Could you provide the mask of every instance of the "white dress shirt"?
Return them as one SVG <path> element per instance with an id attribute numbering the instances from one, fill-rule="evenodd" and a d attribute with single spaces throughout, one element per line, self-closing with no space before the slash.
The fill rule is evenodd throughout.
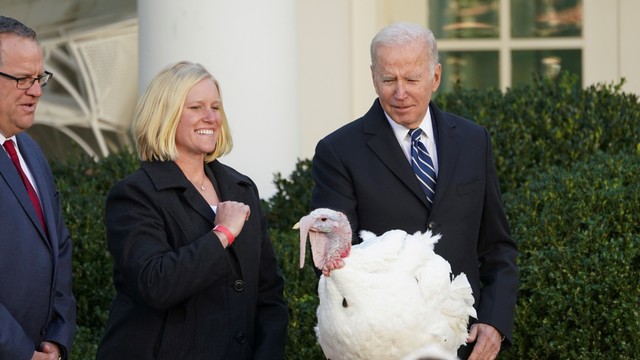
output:
<path id="1" fill-rule="evenodd" d="M 420 139 L 425 145 L 433 163 L 436 175 L 437 176 L 439 167 L 438 166 L 438 161 L 437 152 L 431 118 L 431 112 L 427 111 L 425 117 L 419 126 L 423 131 L 420 137 Z M 390 118 L 388 114 L 385 111 L 385 115 L 390 124 L 399 144 L 403 150 L 408 162 L 411 163 L 411 137 L 409 134 L 410 129 L 398 124 Z"/>

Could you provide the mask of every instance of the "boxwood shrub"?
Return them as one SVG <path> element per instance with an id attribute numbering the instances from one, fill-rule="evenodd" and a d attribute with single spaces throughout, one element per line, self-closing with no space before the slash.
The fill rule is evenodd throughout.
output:
<path id="1" fill-rule="evenodd" d="M 461 115 L 487 127 L 492 137 L 495 159 L 503 193 L 511 191 L 526 181 L 531 170 L 556 166 L 566 167 L 579 160 L 584 160 L 597 151 L 611 152 L 628 151 L 635 148 L 640 140 L 640 103 L 637 95 L 621 92 L 622 81 L 618 84 L 598 84 L 581 89 L 575 75 L 564 73 L 556 83 L 545 78 L 535 77 L 532 85 L 507 89 L 504 93 L 497 89 L 489 89 L 484 91 L 459 89 L 455 92 L 439 94 L 436 101 L 442 109 Z"/>
<path id="2" fill-rule="evenodd" d="M 640 331 L 640 218 L 640 152 L 612 154 L 599 153 L 566 169 L 555 167 L 534 175 L 526 185 L 505 196 L 513 236 L 518 240 L 520 277 L 519 296 L 516 313 L 515 344 L 506 358 L 519 359 L 636 359 L 640 351 L 637 335 Z"/>

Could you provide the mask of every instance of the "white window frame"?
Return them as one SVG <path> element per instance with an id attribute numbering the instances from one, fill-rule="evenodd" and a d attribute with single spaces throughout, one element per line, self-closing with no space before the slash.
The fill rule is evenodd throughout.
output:
<path id="1" fill-rule="evenodd" d="M 499 55 L 499 86 L 503 91 L 512 86 L 512 51 L 517 50 L 582 50 L 582 62 L 583 72 L 582 76 L 584 79 L 584 65 L 585 51 L 584 28 L 580 37 L 544 38 L 511 38 L 511 0 L 498 0 L 499 4 L 499 38 L 457 39 L 437 39 L 439 51 L 444 52 L 461 51 L 459 52 L 482 51 L 497 51 Z M 588 0 L 583 0 L 583 4 Z"/>

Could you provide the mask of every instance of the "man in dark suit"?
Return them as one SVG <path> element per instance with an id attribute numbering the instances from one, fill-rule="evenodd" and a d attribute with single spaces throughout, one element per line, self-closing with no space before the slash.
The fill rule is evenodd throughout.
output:
<path id="1" fill-rule="evenodd" d="M 359 242 L 357 235 L 361 229 L 380 234 L 396 228 L 410 232 L 430 230 L 443 235 L 434 250 L 450 262 L 454 274 L 464 272 L 472 285 L 478 317 L 471 327 L 467 346 L 460 349 L 459 356 L 464 359 L 494 359 L 501 348 L 511 344 L 517 286 L 516 245 L 511 237 L 503 207 L 493 158 L 490 138 L 486 129 L 468 120 L 440 110 L 430 99 L 440 84 L 441 72 L 436 43 L 431 31 L 414 24 L 394 24 L 385 28 L 374 37 L 371 46 L 371 69 L 374 86 L 378 97 L 365 115 L 330 134 L 318 143 L 313 161 L 314 188 L 311 208 L 329 207 L 343 212 L 348 216 L 354 231 L 354 243 Z M 432 178 L 419 180 L 412 168 L 413 163 L 430 164 L 424 170 Z M 429 160 L 412 158 L 419 149 L 429 154 Z M 423 132 L 413 141 L 409 131 L 420 128 Z"/>
<path id="2" fill-rule="evenodd" d="M 23 131 L 32 126 L 36 107 L 44 87 L 52 75 L 44 70 L 42 52 L 34 31 L 15 19 L 0 16 L 0 146 L 0 230 L 0 359 L 62 359 L 67 357 L 75 334 L 76 318 L 76 302 L 72 294 L 71 251 L 71 238 L 63 221 L 58 195 L 51 170 L 39 146 Z"/>

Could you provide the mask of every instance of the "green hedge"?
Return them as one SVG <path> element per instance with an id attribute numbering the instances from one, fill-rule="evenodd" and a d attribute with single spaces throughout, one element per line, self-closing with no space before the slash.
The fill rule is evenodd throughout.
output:
<path id="1" fill-rule="evenodd" d="M 531 182 L 513 193 L 505 196 L 513 236 L 518 240 L 519 250 L 520 282 L 516 316 L 515 345 L 506 358 L 515 359 L 636 359 L 640 351 L 640 341 L 636 338 L 640 331 L 640 208 L 640 153 L 614 155 L 598 153 L 586 161 L 577 163 L 567 169 L 553 168 L 532 177 Z"/>
<path id="2" fill-rule="evenodd" d="M 459 89 L 451 93 L 440 94 L 437 98 L 438 105 L 443 109 L 461 115 L 487 127 L 492 137 L 495 158 L 503 193 L 510 192 L 525 182 L 531 169 L 547 168 L 551 166 L 568 166 L 576 161 L 586 159 L 597 151 L 611 152 L 629 151 L 637 146 L 640 138 L 640 107 L 638 95 L 620 92 L 621 84 L 599 84 L 580 89 L 577 77 L 564 72 L 558 82 L 536 77 L 533 85 L 512 88 L 503 93 L 496 89 L 483 91 Z"/>
<path id="3" fill-rule="evenodd" d="M 574 78 L 565 75 L 559 83 L 552 83 L 538 79 L 533 86 L 511 89 L 503 94 L 496 90 L 464 91 L 440 95 L 437 100 L 442 108 L 468 117 L 486 126 L 492 135 L 498 170 L 510 223 L 522 253 L 519 259 L 521 275 L 514 347 L 502 356 L 507 359 L 633 359 L 640 350 L 640 342 L 633 339 L 640 331 L 638 309 L 640 290 L 638 279 L 640 237 L 640 212 L 638 184 L 640 143 L 640 105 L 636 96 L 620 92 L 619 85 L 600 85 L 579 90 Z M 106 244 L 103 217 L 105 195 L 114 183 L 136 169 L 139 163 L 132 154 L 124 152 L 97 162 L 81 157 L 52 165 L 60 189 L 65 218 L 74 239 L 74 289 L 78 302 L 78 334 L 72 359 L 93 359 L 113 295 L 111 261 Z M 299 269 L 299 238 L 291 226 L 308 211 L 311 187 L 310 160 L 302 158 L 289 176 L 275 175 L 276 194 L 263 202 L 271 227 L 270 232 L 286 282 L 285 295 L 292 310 L 286 359 L 323 359 L 314 334 L 317 280 L 311 268 Z"/>
<path id="4" fill-rule="evenodd" d="M 286 359 L 323 359 L 322 352 L 316 341 L 315 333 L 313 329 L 316 324 L 316 309 L 318 305 L 317 287 L 318 279 L 308 258 L 304 268 L 299 270 L 299 247 L 300 241 L 299 232 L 291 228 L 300 218 L 308 213 L 313 183 L 311 172 L 311 160 L 299 160 L 294 171 L 286 179 L 280 174 L 275 175 L 274 182 L 277 191 L 268 201 L 264 202 L 265 209 L 269 223 L 273 230 L 270 234 L 285 280 L 285 296 L 290 306 L 290 322 L 288 332 L 288 342 L 286 352 Z"/>
<path id="5" fill-rule="evenodd" d="M 288 331 L 288 339 L 286 351 L 286 359 L 298 359 L 303 360 L 323 359 L 322 352 L 316 341 L 314 329 L 316 322 L 316 309 L 318 305 L 317 287 L 318 279 L 312 268 L 308 258 L 304 269 L 299 269 L 299 231 L 289 229 L 287 230 L 274 230 L 270 234 L 285 281 L 285 297 L 288 302 L 290 310 L 290 321 Z"/>

